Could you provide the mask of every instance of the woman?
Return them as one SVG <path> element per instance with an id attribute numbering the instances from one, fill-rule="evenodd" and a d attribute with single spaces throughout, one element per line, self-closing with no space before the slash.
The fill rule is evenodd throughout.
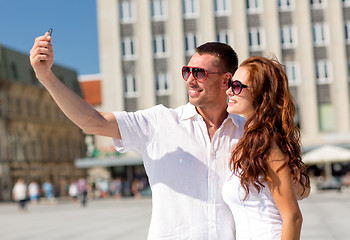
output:
<path id="1" fill-rule="evenodd" d="M 230 88 L 226 91 L 229 98 L 227 112 L 237 114 L 242 114 L 246 120 L 243 137 L 239 142 L 232 154 L 230 165 L 232 172 L 223 187 L 223 198 L 230 208 L 234 217 L 236 225 L 236 240 L 251 239 L 299 239 L 302 225 L 302 217 L 295 194 L 294 181 L 299 181 L 304 190 L 309 188 L 309 179 L 305 172 L 305 166 L 301 160 L 300 141 L 300 133 L 294 121 L 295 108 L 288 87 L 288 80 L 282 66 L 278 61 L 260 57 L 251 57 L 243 62 L 229 82 Z M 302 176 L 298 180 L 296 176 Z"/>

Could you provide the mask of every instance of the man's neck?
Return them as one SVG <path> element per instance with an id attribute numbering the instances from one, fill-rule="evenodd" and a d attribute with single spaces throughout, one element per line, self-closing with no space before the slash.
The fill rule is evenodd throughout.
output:
<path id="1" fill-rule="evenodd" d="M 218 107 L 218 106 L 211 108 L 196 107 L 197 112 L 201 115 L 207 127 L 209 136 L 211 140 L 216 131 L 227 117 L 228 114 L 226 110 L 227 106 L 223 105 Z"/>

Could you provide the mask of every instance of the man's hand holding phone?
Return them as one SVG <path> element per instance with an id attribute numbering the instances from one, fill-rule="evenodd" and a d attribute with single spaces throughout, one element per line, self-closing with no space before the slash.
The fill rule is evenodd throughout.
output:
<path id="1" fill-rule="evenodd" d="M 46 79 L 47 79 L 52 72 L 51 73 L 51 68 L 53 64 L 54 59 L 53 48 L 51 42 L 52 29 L 50 28 L 45 34 L 45 35 L 37 37 L 35 40 L 34 44 L 30 52 L 30 62 L 35 72 L 37 77 L 39 80 Z"/>

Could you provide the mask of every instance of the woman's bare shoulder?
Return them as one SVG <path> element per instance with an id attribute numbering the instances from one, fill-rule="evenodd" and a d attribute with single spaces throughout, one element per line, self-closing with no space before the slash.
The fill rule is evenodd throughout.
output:
<path id="1" fill-rule="evenodd" d="M 270 153 L 268 158 L 268 162 L 269 166 L 273 169 L 277 169 L 285 164 L 288 160 L 288 156 L 284 153 L 282 151 L 274 141 L 271 146 Z"/>

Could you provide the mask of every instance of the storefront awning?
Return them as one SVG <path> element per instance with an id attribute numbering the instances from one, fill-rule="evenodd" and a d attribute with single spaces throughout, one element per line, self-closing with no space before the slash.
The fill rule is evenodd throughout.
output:
<path id="1" fill-rule="evenodd" d="M 329 163 L 350 162 L 350 149 L 340 147 L 336 146 L 326 145 L 319 148 L 313 150 L 305 154 L 304 154 L 302 158 L 304 163 L 309 165 L 323 163 Z"/>

